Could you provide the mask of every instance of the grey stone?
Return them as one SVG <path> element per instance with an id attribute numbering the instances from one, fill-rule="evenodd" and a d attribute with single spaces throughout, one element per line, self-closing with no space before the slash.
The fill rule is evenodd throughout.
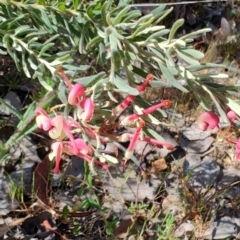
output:
<path id="1" fill-rule="evenodd" d="M 204 131 L 200 130 L 196 124 L 193 124 L 191 127 L 183 129 L 181 132 L 182 133 L 182 137 L 190 141 L 203 140 L 210 136 L 212 134 L 208 131 Z"/>
<path id="2" fill-rule="evenodd" d="M 202 140 L 194 140 L 196 141 L 189 140 L 183 137 L 180 138 L 180 142 L 179 143 L 180 145 L 186 152 L 194 154 L 200 154 L 206 152 L 211 146 L 214 141 L 214 138 L 210 136 L 208 137 L 207 137 Z"/>
<path id="3" fill-rule="evenodd" d="M 206 157 L 201 161 L 200 162 L 199 158 L 193 158 L 193 161 L 189 159 L 188 161 L 187 157 L 183 165 L 184 170 L 183 171 L 185 176 L 189 175 L 189 184 L 194 191 L 199 191 L 203 189 L 207 188 L 215 183 L 220 173 L 220 167 L 214 158 Z"/>
<path id="4" fill-rule="evenodd" d="M 144 179 L 141 182 L 140 179 L 136 174 L 136 165 L 128 164 L 123 174 L 121 169 L 117 166 L 111 166 L 109 170 L 110 173 L 108 174 L 103 173 L 104 176 L 102 176 L 103 180 L 103 188 L 108 191 L 109 195 L 116 199 L 123 199 L 127 201 L 142 201 L 146 198 L 152 201 L 156 196 L 157 191 L 161 183 L 159 179 L 153 175 L 151 175 L 150 183 L 148 180 Z"/>
<path id="5" fill-rule="evenodd" d="M 228 216 L 224 216 L 224 217 L 219 218 L 212 222 L 209 227 L 204 233 L 202 237 L 205 239 L 224 239 L 230 237 L 235 237 L 239 234 L 240 230 L 240 219 Z"/>
<path id="6" fill-rule="evenodd" d="M 14 108 L 14 109 L 19 110 L 22 108 L 22 105 L 20 100 L 18 96 L 15 92 L 9 91 L 11 92 L 8 92 L 6 96 L 4 98 L 5 101 Z M 9 108 L 2 104 L 0 104 L 0 114 L 9 115 L 11 114 L 11 110 L 10 112 Z"/>

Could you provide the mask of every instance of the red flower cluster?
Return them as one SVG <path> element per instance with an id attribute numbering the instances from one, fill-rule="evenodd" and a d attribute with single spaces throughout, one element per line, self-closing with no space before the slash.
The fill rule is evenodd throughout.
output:
<path id="1" fill-rule="evenodd" d="M 165 147 L 169 149 L 173 149 L 172 145 L 168 143 L 159 141 L 142 135 L 142 129 L 145 125 L 145 122 L 140 117 L 150 114 L 160 108 L 167 108 L 171 106 L 171 102 L 167 100 L 143 110 L 141 114 L 135 113 L 123 119 L 118 125 L 126 125 L 135 123 L 136 127 L 134 134 L 126 133 L 119 136 L 112 136 L 105 128 L 106 124 L 115 126 L 116 124 L 114 120 L 134 101 L 135 97 L 136 96 L 130 95 L 120 104 L 113 110 L 113 115 L 100 126 L 102 127 L 91 126 L 88 122 L 92 119 L 95 109 L 95 104 L 91 97 L 86 97 L 87 94 L 83 85 L 78 83 L 72 85 L 62 68 L 58 66 L 57 71 L 61 74 L 69 92 L 68 95 L 68 103 L 74 106 L 77 113 L 77 121 L 70 116 L 66 117 L 53 111 L 55 115 L 52 119 L 43 109 L 36 109 L 36 118 L 37 126 L 41 129 L 48 132 L 49 136 L 56 141 L 51 145 L 52 151 L 49 155 L 50 160 L 55 159 L 55 164 L 54 173 L 58 174 L 60 171 L 60 164 L 62 153 L 78 156 L 86 160 L 91 166 L 93 162 L 101 165 L 104 169 L 108 169 L 108 164 L 104 161 L 111 159 L 113 163 L 117 163 L 117 159 L 111 156 L 104 160 L 104 155 L 100 157 L 98 150 L 81 138 L 75 138 L 73 133 L 76 129 L 83 134 L 96 141 L 98 148 L 103 142 L 114 141 L 120 141 L 118 142 L 131 141 L 125 155 L 124 161 L 131 159 L 135 147 L 138 140 L 142 140 L 160 147 Z M 153 75 L 149 74 L 141 85 L 136 88 L 139 92 L 144 91 L 149 82 L 153 80 Z"/>

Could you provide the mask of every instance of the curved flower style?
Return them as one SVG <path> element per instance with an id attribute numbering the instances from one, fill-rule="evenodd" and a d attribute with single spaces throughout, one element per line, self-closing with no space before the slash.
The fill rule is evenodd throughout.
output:
<path id="1" fill-rule="evenodd" d="M 229 120 L 233 122 L 237 120 L 237 116 L 235 112 L 230 109 L 228 109 L 227 112 L 227 116 Z"/>
<path id="2" fill-rule="evenodd" d="M 92 99 L 90 98 L 86 98 L 82 100 L 79 105 L 80 107 L 80 109 L 78 111 L 78 118 L 82 120 L 83 121 L 87 121 L 91 120 L 92 117 L 95 109 L 95 105 Z"/>
<path id="3" fill-rule="evenodd" d="M 56 69 L 57 72 L 61 73 L 64 81 L 67 86 L 68 86 L 69 90 L 71 90 L 72 89 L 72 85 L 70 81 L 64 71 L 62 67 L 61 66 L 57 66 Z"/>
<path id="4" fill-rule="evenodd" d="M 54 142 L 51 146 L 52 151 L 53 152 L 49 153 L 49 159 L 52 160 L 55 158 L 55 164 L 54 173 L 57 174 L 60 172 L 60 165 L 61 157 L 63 150 L 63 146 L 62 142 Z"/>
<path id="5" fill-rule="evenodd" d="M 79 103 L 80 99 L 80 98 L 84 96 L 85 92 L 84 86 L 82 84 L 76 83 L 78 84 L 73 85 L 72 89 L 71 89 L 69 94 L 68 99 L 69 104 L 73 105 L 77 105 Z"/>
<path id="6" fill-rule="evenodd" d="M 199 127 L 202 131 L 206 131 L 208 127 L 211 129 L 213 129 L 218 126 L 219 122 L 219 118 L 214 112 L 208 111 L 210 112 L 205 112 L 200 115 L 197 120 L 197 123 Z"/>
<path id="7" fill-rule="evenodd" d="M 130 124 L 134 121 L 145 115 L 151 114 L 152 113 L 158 109 L 161 108 L 167 108 L 171 107 L 172 104 L 171 101 L 167 100 L 165 100 L 157 104 L 143 110 L 142 113 L 143 114 L 139 114 L 135 113 L 129 116 L 124 118 L 121 122 L 122 125 L 126 126 Z"/>

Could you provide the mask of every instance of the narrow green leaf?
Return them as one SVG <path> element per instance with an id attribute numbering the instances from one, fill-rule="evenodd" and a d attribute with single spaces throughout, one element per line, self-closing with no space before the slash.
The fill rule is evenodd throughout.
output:
<path id="1" fill-rule="evenodd" d="M 146 22 L 144 23 L 135 30 L 135 31 L 131 36 L 131 38 L 135 38 L 137 35 L 139 33 L 151 24 L 154 20 L 153 16 L 152 18 L 151 18 Z"/>
<path id="2" fill-rule="evenodd" d="M 196 75 L 196 79 L 200 80 L 209 79 L 207 78 L 217 79 L 228 78 L 228 75 L 227 74 L 223 74 L 219 73 L 221 74 L 206 74 Z"/>
<path id="3" fill-rule="evenodd" d="M 80 83 L 84 85 L 85 86 L 90 86 L 97 82 L 98 81 L 104 78 L 105 76 L 106 78 L 106 76 L 105 72 L 102 72 L 98 73 L 99 74 L 89 76 L 76 79 L 74 79 L 74 82 Z"/>
<path id="4" fill-rule="evenodd" d="M 116 75 L 115 76 L 113 80 L 114 85 L 120 90 L 124 90 L 123 91 L 128 93 L 129 94 L 134 95 L 134 96 L 139 94 L 138 90 L 137 89 L 132 87 L 128 85 L 126 81 L 123 80 L 120 76 Z"/>
<path id="5" fill-rule="evenodd" d="M 36 71 L 35 72 L 34 76 L 37 77 L 39 82 L 46 90 L 51 91 L 54 89 L 47 83 L 45 79 L 41 76 L 42 74 Z"/>
<path id="6" fill-rule="evenodd" d="M 170 43 L 177 30 L 184 24 L 184 19 L 178 19 L 173 25 L 171 29 L 169 34 L 168 43 Z"/>
<path id="7" fill-rule="evenodd" d="M 215 105 L 216 106 L 219 113 L 221 117 L 224 122 L 229 122 L 228 117 L 227 117 L 225 112 L 222 108 L 218 101 L 214 95 L 207 87 L 203 86 L 202 87 L 209 95 L 213 101 Z"/>
<path id="8" fill-rule="evenodd" d="M 163 12 L 162 12 L 161 16 L 158 17 L 158 19 L 156 19 L 155 23 L 158 24 L 160 22 L 168 15 L 173 11 L 173 7 L 172 7 L 168 9 Z"/>
<path id="9" fill-rule="evenodd" d="M 110 47 L 111 51 L 117 50 L 118 48 L 118 40 L 114 33 L 112 31 L 110 35 L 109 33 L 109 37 Z"/>
<path id="10" fill-rule="evenodd" d="M 66 56 L 59 57 L 55 59 L 55 60 L 50 63 L 51 66 L 54 66 L 59 65 L 67 61 L 71 56 L 68 54 L 64 55 Z"/>
<path id="11" fill-rule="evenodd" d="M 213 30 L 210 28 L 204 28 L 206 29 L 197 30 L 199 31 L 192 32 L 181 37 L 180 38 L 180 39 L 185 40 L 188 38 L 199 35 L 205 33 L 210 32 Z"/>
<path id="12" fill-rule="evenodd" d="M 121 10 L 113 20 L 113 22 L 112 20 L 113 26 L 114 26 L 121 22 L 122 18 L 125 17 L 125 16 L 129 11 L 131 8 L 131 6 L 126 6 L 125 8 Z"/>
<path id="13" fill-rule="evenodd" d="M 59 2 L 58 5 L 58 9 L 63 12 L 66 12 L 66 7 L 64 2 Z"/>
<path id="14" fill-rule="evenodd" d="M 103 162 L 107 161 L 111 163 L 116 164 L 118 163 L 118 159 L 110 155 L 102 153 L 103 154 L 99 156 L 99 159 Z"/>
<path id="15" fill-rule="evenodd" d="M 46 11 L 42 10 L 41 11 L 41 16 L 45 25 L 48 29 L 49 31 L 50 29 L 52 34 L 53 31 L 53 25 L 52 25 L 50 20 L 48 16 Z"/>
<path id="16" fill-rule="evenodd" d="M 52 47 L 56 45 L 54 44 L 56 43 L 50 42 L 46 44 L 43 44 L 43 46 L 38 56 L 38 57 L 42 57 L 42 55 Z"/>
<path id="17" fill-rule="evenodd" d="M 199 64 L 200 66 L 200 63 L 196 60 L 195 60 L 191 57 L 181 52 L 181 50 L 179 50 L 175 49 L 175 50 L 179 57 L 185 61 L 190 64 L 195 65 Z"/>
<path id="18" fill-rule="evenodd" d="M 204 56 L 205 55 L 201 52 L 197 50 L 189 48 L 181 48 L 181 52 L 185 54 L 189 55 L 194 58 L 198 59 L 202 59 Z"/>
<path id="19" fill-rule="evenodd" d="M 27 58 L 29 59 L 27 59 L 31 68 L 34 70 L 35 70 L 39 67 L 32 61 L 34 61 L 31 56 L 29 57 Z"/>
<path id="20" fill-rule="evenodd" d="M 9 30 L 12 29 L 15 23 L 19 22 L 19 21 L 24 19 L 24 18 L 28 19 L 29 17 L 29 13 L 25 13 L 27 14 L 23 14 L 19 16 L 14 18 L 8 25 L 8 28 Z M 11 10 L 12 12 L 12 9 Z"/>
<path id="21" fill-rule="evenodd" d="M 150 12 L 150 14 L 151 14 L 156 18 L 158 18 L 163 12 L 166 7 L 166 5 L 162 4 L 161 5 Z"/>
<path id="22" fill-rule="evenodd" d="M 77 10 L 79 6 L 82 1 L 83 0 L 73 0 L 74 11 L 75 10 Z"/>
<path id="23" fill-rule="evenodd" d="M 225 103 L 226 103 L 228 107 L 232 110 L 239 116 L 240 116 L 240 105 L 235 101 L 227 97 L 224 99 L 226 99 Z"/>
<path id="24" fill-rule="evenodd" d="M 146 40 L 147 42 L 151 40 L 156 40 L 156 39 L 161 37 L 169 33 L 171 31 L 168 29 L 165 29 L 161 30 L 150 35 Z"/>
<path id="25" fill-rule="evenodd" d="M 43 45 L 47 44 L 51 42 L 55 42 L 56 39 L 59 39 L 60 35 L 61 34 L 56 34 L 54 35 L 44 42 Z"/>
<path id="26" fill-rule="evenodd" d="M 101 10 L 101 14 L 102 22 L 104 27 L 107 27 L 108 25 L 106 17 L 107 17 L 107 12 L 110 6 L 110 1 L 107 1 L 102 5 Z"/>
<path id="27" fill-rule="evenodd" d="M 142 34 L 150 34 L 151 32 L 155 32 L 156 33 L 157 31 L 157 34 L 159 30 L 160 31 L 166 27 L 163 26 L 153 26 L 149 27 L 143 28 L 143 30 L 139 32 L 138 32 L 136 36 L 138 36 Z"/>
<path id="28" fill-rule="evenodd" d="M 32 38 L 37 36 L 38 37 L 39 36 L 48 34 L 48 32 L 44 30 L 40 30 L 40 31 L 30 33 L 25 36 L 25 38 Z"/>
<path id="29" fill-rule="evenodd" d="M 118 51 L 116 50 L 112 50 L 111 52 L 111 56 L 114 63 L 114 71 L 116 72 L 120 69 L 121 65 L 122 67 L 121 60 L 122 59 Z"/>
<path id="30" fill-rule="evenodd" d="M 103 38 L 99 36 L 94 37 L 91 41 L 89 41 L 86 47 L 86 49 L 89 49 L 100 42 L 104 39 Z"/>
<path id="31" fill-rule="evenodd" d="M 0 99 L 0 103 L 4 105 L 9 111 L 19 119 L 22 120 L 23 117 L 22 114 L 13 107 L 3 99 L 1 97 Z"/>
<path id="32" fill-rule="evenodd" d="M 225 66 L 223 65 L 211 63 L 206 63 L 202 64 L 197 64 L 189 66 L 188 66 L 185 68 L 191 72 L 200 71 L 205 69 L 214 68 L 225 68 Z"/>
<path id="33" fill-rule="evenodd" d="M 191 80 L 187 78 L 186 80 L 188 84 L 188 85 L 191 89 L 193 93 L 198 101 L 201 107 L 206 110 L 209 111 L 211 110 L 211 107 L 208 100 L 203 96 L 201 95 L 203 94 L 200 94 L 197 87 L 195 87 L 197 86 L 193 84 L 192 80 Z"/>
<path id="34" fill-rule="evenodd" d="M 108 26 L 112 26 L 113 25 L 111 17 L 111 13 L 109 11 L 106 16 L 106 19 Z"/>
<path id="35" fill-rule="evenodd" d="M 188 92 L 189 91 L 185 88 L 179 83 L 178 82 L 174 77 L 172 73 L 168 70 L 168 68 L 161 63 L 159 61 L 159 64 L 161 71 L 163 75 L 169 83 L 173 85 L 175 87 L 184 92 Z"/>
<path id="36" fill-rule="evenodd" d="M 192 80 L 196 79 L 194 75 L 189 71 L 185 68 L 181 66 L 178 66 L 179 73 L 184 79 L 188 79 Z"/>
<path id="37" fill-rule="evenodd" d="M 58 97 L 63 104 L 67 104 L 68 102 L 68 100 L 66 94 L 66 87 L 64 83 L 62 82 L 60 82 L 58 89 Z"/>
<path id="38" fill-rule="evenodd" d="M 22 54 L 22 65 L 25 75 L 29 78 L 31 78 L 31 73 L 30 75 L 29 67 L 26 60 L 25 51 L 23 51 Z"/>
<path id="39" fill-rule="evenodd" d="M 91 66 L 89 65 L 79 65 L 81 66 L 66 65 L 64 63 L 63 68 L 64 68 L 68 70 L 75 71 L 80 71 L 78 72 L 82 71 L 85 71 L 91 68 Z"/>
<path id="40" fill-rule="evenodd" d="M 123 23 L 129 23 L 133 20 L 139 18 L 141 16 L 141 12 L 138 10 L 132 10 L 128 12 L 122 22 Z M 118 26 L 117 24 L 116 27 Z"/>
<path id="41" fill-rule="evenodd" d="M 169 47 L 168 49 L 164 49 L 165 57 L 165 62 L 168 68 L 171 72 L 173 75 L 177 75 L 178 73 L 177 68 L 176 70 L 176 65 L 171 56 L 171 50 Z"/>
<path id="42" fill-rule="evenodd" d="M 145 128 L 144 127 L 144 132 L 150 137 L 156 139 L 156 140 L 165 142 L 165 139 L 161 136 L 154 130 L 151 128 L 147 128 L 149 127 Z"/>
<path id="43" fill-rule="evenodd" d="M 145 23 L 152 19 L 154 20 L 154 17 L 150 14 L 146 14 L 148 15 L 143 16 L 139 19 L 138 20 L 135 24 L 135 28 L 136 27 L 141 25 L 141 23 Z"/>
<path id="44" fill-rule="evenodd" d="M 15 29 L 14 34 L 15 36 L 19 36 L 25 34 L 31 33 L 32 32 L 36 32 L 36 29 L 30 28 L 30 26 L 28 25 L 25 25 L 21 26 Z"/>
<path id="45" fill-rule="evenodd" d="M 132 67 L 132 72 L 143 78 L 147 78 L 146 77 L 148 73 L 145 71 L 143 70 L 145 69 L 142 69 L 134 65 Z"/>

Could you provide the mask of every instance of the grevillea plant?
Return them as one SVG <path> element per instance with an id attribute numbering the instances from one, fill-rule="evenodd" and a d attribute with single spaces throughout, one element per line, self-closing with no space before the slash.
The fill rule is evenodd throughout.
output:
<path id="1" fill-rule="evenodd" d="M 36 122 L 38 127 L 48 133 L 50 138 L 54 140 L 51 146 L 52 151 L 49 155 L 50 160 L 55 159 L 55 164 L 54 173 L 57 174 L 60 172 L 60 162 L 63 153 L 78 156 L 87 161 L 94 174 L 93 163 L 100 165 L 103 169 L 108 169 L 110 163 L 118 163 L 118 158 L 105 153 L 100 153 L 101 145 L 110 142 L 125 142 L 129 141 L 129 145 L 122 160 L 126 163 L 128 160 L 132 159 L 134 149 L 138 140 L 142 140 L 160 147 L 171 149 L 175 148 L 170 144 L 144 135 L 143 130 L 146 124 L 143 118 L 149 115 L 158 109 L 171 107 L 171 101 L 165 100 L 159 103 L 144 109 L 139 113 L 133 113 L 119 121 L 117 119 L 122 112 L 135 100 L 136 96 L 129 95 L 118 105 L 114 107 L 111 115 L 96 126 L 96 121 L 91 121 L 99 110 L 96 106 L 98 105 L 90 95 L 95 89 L 85 89 L 83 85 L 78 83 L 72 84 L 65 73 L 61 66 L 56 69 L 62 76 L 63 81 L 67 87 L 67 95 L 68 103 L 52 107 L 51 111 L 55 114 L 51 118 L 42 108 L 36 108 Z M 154 76 L 149 73 L 143 83 L 135 89 L 139 92 L 144 91 L 148 84 L 153 80 Z M 117 131 L 113 131 L 119 126 L 131 126 L 135 128 L 134 132 L 121 134 Z M 72 106 L 73 114 L 65 114 L 59 111 L 64 106 Z M 135 163 L 140 166 L 139 162 Z"/>
<path id="2" fill-rule="evenodd" d="M 71 142 L 74 152 L 77 148 L 70 136 L 69 132 L 80 130 L 85 142 L 89 141 L 88 145 L 98 144 L 94 149 L 98 149 L 105 136 L 119 141 L 122 137 L 108 136 L 117 124 L 124 125 L 134 121 L 141 138 L 141 119 L 147 120 L 153 124 L 160 124 L 161 122 L 150 114 L 154 111 L 157 116 L 164 117 L 164 112 L 160 109 L 168 107 L 169 101 L 152 106 L 138 95 L 149 83 L 153 88 L 174 87 L 185 93 L 191 91 L 204 109 L 209 112 L 211 108 L 210 101 L 214 102 L 221 117 L 227 119 L 226 115 L 222 108 L 223 103 L 240 116 L 240 106 L 237 101 L 232 100 L 230 94 L 238 92 L 237 86 L 229 86 L 213 82 L 212 79 L 226 78 L 227 74 L 214 74 L 209 69 L 226 67 L 217 64 L 207 63 L 201 64 L 200 60 L 205 54 L 193 48 L 193 39 L 197 36 L 210 32 L 210 28 L 202 29 L 179 37 L 175 35 L 184 25 L 184 19 L 179 19 L 167 29 L 161 22 L 174 10 L 162 4 L 144 16 L 140 10 L 132 9 L 131 0 L 82 1 L 78 0 L 71 1 L 63 0 L 52 1 L 40 0 L 24 0 L 20 1 L 12 0 L 0 0 L 0 54 L 9 55 L 14 61 L 18 71 L 22 72 L 30 79 L 38 79 L 40 84 L 49 92 L 56 92 L 64 107 L 62 114 L 59 107 L 52 110 L 56 118 L 61 114 L 63 128 L 59 130 L 56 124 L 61 118 L 49 119 L 48 114 L 38 112 L 38 123 L 46 129 L 50 123 L 49 133 L 62 130 L 55 141 L 62 142 L 67 139 Z M 127 103 L 131 102 L 135 112 L 133 116 L 124 118 L 121 123 L 115 121 Z M 150 135 L 144 138 L 154 143 L 153 139 L 161 140 L 161 137 L 146 124 L 144 131 Z M 115 109 L 115 105 L 119 103 L 119 94 L 128 94 L 127 100 Z M 150 71 L 155 76 L 154 80 L 140 84 Z M 66 145 L 70 149 L 71 144 L 63 143 L 62 147 L 56 148 L 66 152 Z M 85 155 L 98 158 L 97 150 L 93 154 Z M 133 140 L 137 138 L 129 133 L 127 137 Z M 71 110 L 74 112 L 73 119 L 68 117 Z M 64 69 L 58 69 L 56 75 L 56 68 L 59 64 Z M 40 123 L 44 119 L 49 123 Z M 184 80 L 184 84 L 178 80 Z M 66 135 L 63 139 L 61 134 Z"/>

